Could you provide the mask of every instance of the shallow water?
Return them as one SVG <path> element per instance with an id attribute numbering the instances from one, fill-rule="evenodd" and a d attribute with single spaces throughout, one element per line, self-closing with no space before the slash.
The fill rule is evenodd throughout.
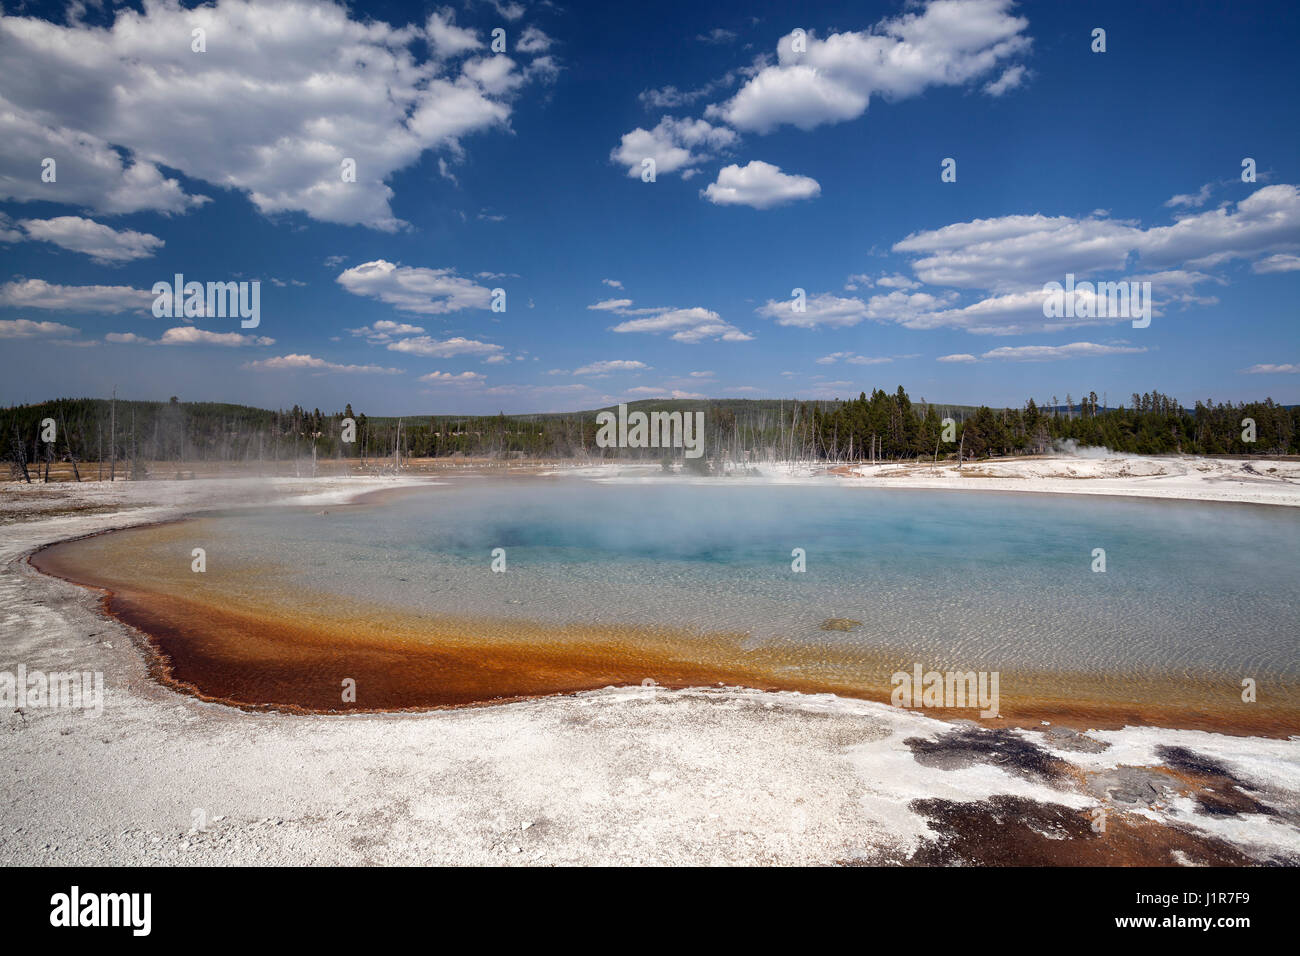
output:
<path id="1" fill-rule="evenodd" d="M 236 512 L 79 543 L 82 561 L 97 562 L 110 586 L 171 579 L 212 599 L 226 587 L 265 601 L 348 615 L 359 603 L 391 610 L 395 617 L 525 621 L 551 629 L 618 630 L 620 647 L 635 653 L 638 629 L 669 627 L 721 655 L 756 654 L 770 673 L 812 682 L 885 684 L 896 667 L 1085 674 L 1107 681 L 1153 675 L 1206 685 L 1233 699 L 1243 676 L 1293 685 L 1300 676 L 1298 641 L 1300 514 L 1290 509 L 1112 498 L 772 485 L 735 480 L 695 483 L 666 480 L 628 484 L 573 481 L 470 479 L 357 507 Z M 201 576 L 189 572 L 190 548 L 205 547 L 209 570 Z M 823 630 L 822 622 L 835 617 L 861 622 L 847 630 Z M 506 573 L 490 570 L 497 547 L 505 550 Z M 807 571 L 792 571 L 794 548 L 804 549 Z M 1092 571 L 1096 548 L 1105 549 L 1106 573 Z"/>
<path id="2" fill-rule="evenodd" d="M 969 667 L 1035 665 L 1056 670 L 1243 669 L 1252 674 L 1300 674 L 1300 515 L 1284 509 L 1114 499 L 751 485 L 738 481 L 724 484 L 470 483 L 322 516 L 301 510 L 230 516 L 210 524 L 214 549 L 236 541 L 241 562 L 280 564 L 292 570 L 292 586 L 421 610 L 477 616 L 522 616 L 554 624 L 650 624 L 750 634 L 752 642 L 906 647 L 923 663 Z M 861 627 L 845 632 L 820 629 L 825 618 L 859 619 Z M 506 573 L 491 572 L 492 549 L 505 548 Z M 792 549 L 804 548 L 807 572 L 792 572 Z M 1106 573 L 1093 572 L 1093 548 L 1105 548 Z"/>

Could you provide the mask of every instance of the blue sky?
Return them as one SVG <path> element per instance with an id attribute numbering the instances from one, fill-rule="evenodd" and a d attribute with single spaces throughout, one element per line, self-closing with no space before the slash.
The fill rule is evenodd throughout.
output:
<path id="1" fill-rule="evenodd" d="M 1096 392 L 1115 404 L 1148 389 L 1194 399 L 1300 401 L 1300 153 L 1294 107 L 1300 18 L 1293 4 L 971 2 L 778 4 L 655 3 L 267 4 L 223 1 L 203 7 L 6 4 L 0 29 L 0 402 L 87 394 L 341 408 L 384 414 L 570 410 L 654 395 L 829 398 L 903 384 L 915 400 L 1000 405 Z M 1043 316 L 1041 288 L 1072 273 L 1080 280 L 1150 282 L 1155 310 L 1145 329 L 1120 316 L 1056 321 Z M 228 317 L 154 318 L 152 286 L 178 273 L 190 281 L 260 281 L 260 324 L 253 330 Z M 342 182 L 340 162 L 357 160 L 357 182 Z M 956 182 L 941 181 L 941 161 L 956 159 Z M 56 159 L 55 182 L 40 180 L 45 157 Z M 1095 27 L 1106 29 L 1106 52 L 1092 52 Z M 492 289 L 505 289 L 505 311 L 491 311 Z M 792 289 L 805 289 L 806 311 L 793 311 Z M 1241 181 L 1245 157 L 1255 160 L 1256 181 Z M 493 29 L 505 30 L 505 52 L 491 50 Z M 654 182 L 642 181 L 642 160 L 655 160 Z"/>

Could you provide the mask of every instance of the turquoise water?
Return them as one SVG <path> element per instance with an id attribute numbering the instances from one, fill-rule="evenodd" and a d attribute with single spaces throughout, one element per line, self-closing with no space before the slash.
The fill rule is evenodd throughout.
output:
<path id="1" fill-rule="evenodd" d="M 287 575 L 276 583 L 327 593 L 342 603 L 354 597 L 414 611 L 528 619 L 553 624 L 659 624 L 699 631 L 743 631 L 749 647 L 771 644 L 895 648 L 928 666 L 996 669 L 1016 666 L 1057 670 L 1203 672 L 1209 670 L 1256 676 L 1299 676 L 1300 513 L 1291 509 L 1111 498 L 771 485 L 748 481 L 607 483 L 568 480 L 495 482 L 473 479 L 323 515 L 301 509 L 226 515 L 207 525 L 242 560 L 276 563 Z M 849 632 L 820 630 L 825 618 L 853 618 L 863 625 Z M 506 573 L 490 571 L 494 548 L 505 548 Z M 806 573 L 790 569 L 795 547 L 806 551 Z M 1106 573 L 1092 571 L 1094 548 L 1106 549 Z"/>

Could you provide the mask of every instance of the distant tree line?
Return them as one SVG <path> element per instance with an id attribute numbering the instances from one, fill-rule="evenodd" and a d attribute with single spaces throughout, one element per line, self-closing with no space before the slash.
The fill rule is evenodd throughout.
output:
<path id="1" fill-rule="evenodd" d="M 276 462 L 318 458 L 357 459 L 382 463 L 394 459 L 456 455 L 545 457 L 574 457 L 594 447 L 595 415 L 539 416 L 438 416 L 370 418 L 348 406 L 328 413 L 295 405 L 290 409 L 270 410 L 226 403 L 182 402 L 175 396 L 167 402 L 91 399 L 61 399 L 0 410 L 0 453 L 14 468 L 39 467 L 48 462 L 110 462 L 116 475 L 137 473 L 145 462 Z M 54 443 L 43 440 L 43 422 L 54 421 Z M 352 419 L 352 441 L 345 441 L 345 420 Z"/>
<path id="2" fill-rule="evenodd" d="M 812 455 L 832 459 L 893 459 L 957 453 L 969 458 L 1046 452 L 1063 440 L 1135 454 L 1300 454 L 1300 407 L 1285 407 L 1271 401 L 1235 404 L 1197 401 L 1192 409 L 1183 408 L 1174 398 L 1155 391 L 1131 396 L 1130 407 L 1102 408 L 1094 391 L 1076 405 L 1068 395 L 1066 404 L 1040 408 L 1032 398 L 1021 408 L 956 410 L 952 417 L 954 426 L 945 433 L 939 407 L 929 404 L 915 407 L 901 385 L 893 395 L 878 389 L 826 411 L 812 412 Z M 1253 422 L 1254 442 L 1242 437 L 1249 434 L 1247 419 Z"/>
<path id="3" fill-rule="evenodd" d="M 1105 408 L 1094 394 L 1040 408 L 1032 398 L 1021 408 L 946 406 L 912 400 L 900 385 L 893 394 L 877 388 L 850 401 L 739 400 L 641 401 L 629 405 L 647 411 L 705 412 L 706 462 L 690 461 L 691 468 L 707 468 L 707 461 L 740 463 L 768 460 L 887 460 L 960 454 L 964 458 L 1046 452 L 1063 440 L 1137 454 L 1300 454 L 1300 409 L 1265 401 L 1237 404 L 1196 401 L 1191 410 L 1159 391 L 1132 395 L 1128 407 Z M 109 462 L 115 473 L 139 476 L 144 462 L 272 462 L 318 458 L 357 459 L 368 462 L 451 456 L 542 458 L 680 458 L 680 450 L 597 448 L 595 411 L 535 415 L 371 417 L 347 407 L 328 413 L 295 405 L 286 411 L 223 403 L 181 402 L 175 397 L 167 402 L 90 399 L 62 399 L 0 410 L 0 444 L 13 469 L 56 462 Z M 54 443 L 42 441 L 42 423 L 52 419 L 56 425 Z M 1254 421 L 1255 442 L 1244 441 L 1245 418 Z M 354 441 L 343 442 L 346 419 L 355 422 Z"/>

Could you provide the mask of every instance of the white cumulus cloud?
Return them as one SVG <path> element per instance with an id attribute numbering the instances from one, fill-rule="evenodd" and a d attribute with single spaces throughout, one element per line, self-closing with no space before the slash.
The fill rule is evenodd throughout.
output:
<path id="1" fill-rule="evenodd" d="M 814 198 L 820 194 L 820 185 L 810 177 L 783 173 L 780 168 L 768 163 L 755 160 L 743 167 L 734 164 L 723 167 L 718 174 L 717 180 L 700 193 L 716 205 L 744 205 L 762 209 L 790 202 Z"/>
<path id="2" fill-rule="evenodd" d="M 628 320 L 611 327 L 611 331 L 619 333 L 655 333 L 670 332 L 672 340 L 693 344 L 709 340 L 732 342 L 750 341 L 753 337 L 722 319 L 717 312 L 700 307 L 678 309 L 645 309 L 636 311 L 644 314 L 640 317 Z"/>
<path id="3" fill-rule="evenodd" d="M 470 371 L 459 373 L 454 373 L 442 371 L 435 371 L 419 377 L 419 381 L 434 384 L 472 384 L 483 381 L 486 377 L 482 374 Z"/>
<path id="4" fill-rule="evenodd" d="M 1247 374 L 1295 374 L 1300 373 L 1300 363 L 1287 363 L 1285 364 L 1257 364 L 1245 370 Z"/>
<path id="5" fill-rule="evenodd" d="M 652 130 L 638 128 L 622 136 L 620 143 L 611 153 L 611 160 L 627 167 L 627 176 L 641 177 L 644 160 L 652 158 L 656 175 L 677 172 L 686 178 L 698 171 L 697 166 L 738 141 L 736 132 L 723 126 L 715 126 L 702 119 L 677 119 L 665 115 Z"/>
<path id="6" fill-rule="evenodd" d="M 458 337 L 454 337 L 444 340 L 437 340 L 427 335 L 403 339 L 387 344 L 388 350 L 426 357 L 447 358 L 459 355 L 475 355 L 493 357 L 501 354 L 505 351 L 500 345 Z"/>
<path id="7" fill-rule="evenodd" d="M 39 338 L 58 336 L 72 336 L 79 335 L 79 330 L 62 324 L 48 321 L 37 321 L 25 319 L 0 320 L 0 339 Z"/>
<path id="8" fill-rule="evenodd" d="M 739 129 L 766 132 L 786 123 L 807 131 L 819 125 L 855 119 L 866 111 L 872 95 L 896 101 L 915 96 L 933 86 L 960 86 L 984 76 L 1029 48 L 1028 21 L 1011 13 L 1012 0 L 932 0 L 919 11 L 883 20 L 867 31 L 834 33 L 822 39 L 808 32 L 801 53 L 793 30 L 777 43 L 777 62 L 760 69 L 731 99 L 705 113 Z M 996 83 L 1012 84 L 1006 73 Z"/>
<path id="9" fill-rule="evenodd" d="M 258 346 L 268 346 L 276 343 L 273 338 L 255 336 L 234 332 L 215 332 L 202 330 L 192 326 L 185 326 L 167 329 L 159 340 L 162 345 L 215 345 L 231 347 Z"/>
<path id="10" fill-rule="evenodd" d="M 360 365 L 336 363 L 307 354 L 295 354 L 297 353 L 244 363 L 243 367 L 248 369 L 271 370 L 306 370 L 316 372 L 334 372 L 348 374 L 382 374 L 393 375 L 402 373 L 400 369 L 382 367 L 374 365 Z"/>
<path id="11" fill-rule="evenodd" d="M 587 375 L 599 377 L 615 372 L 640 370 L 650 368 L 645 363 L 635 360 L 606 360 L 592 363 L 574 370 L 572 375 Z"/>
<path id="12" fill-rule="evenodd" d="M 150 291 L 126 286 L 93 285 L 73 286 L 50 283 L 40 279 L 21 279 L 0 285 L 0 306 L 84 312 L 119 313 L 129 311 L 150 311 L 155 297 Z"/>
<path id="13" fill-rule="evenodd" d="M 353 267 L 340 274 L 336 281 L 350 293 L 379 300 L 406 312 L 435 315 L 467 309 L 488 309 L 491 303 L 491 290 L 457 274 L 453 270 L 403 266 L 380 259 Z"/>
<path id="14" fill-rule="evenodd" d="M 149 209 L 179 213 L 201 201 L 159 171 L 165 166 L 217 187 L 241 190 L 263 214 L 302 212 L 317 220 L 391 230 L 405 227 L 391 209 L 390 177 L 433 149 L 457 153 L 465 136 L 493 129 L 507 129 L 513 97 L 529 75 L 507 60 L 461 59 L 482 43 L 471 31 L 455 26 L 447 12 L 435 12 L 423 24 L 394 26 L 373 17 L 354 18 L 346 5 L 325 0 L 217 0 L 190 9 L 172 2 L 146 2 L 141 10 L 119 9 L 106 28 L 17 16 L 0 17 L 0 53 L 6 76 L 0 110 L 0 194 L 18 200 L 52 199 L 112 213 Z M 54 156 L 59 164 L 56 183 L 39 181 L 42 158 Z M 206 52 L 191 52 L 191 30 L 205 30 Z M 343 161 L 355 160 L 355 181 L 344 181 Z"/>
<path id="15" fill-rule="evenodd" d="M 88 255 L 99 264 L 116 264 L 153 256 L 164 244 L 163 240 L 151 234 L 130 230 L 118 230 L 86 218 L 75 216 L 62 216 L 49 219 L 25 219 L 19 223 L 30 238 L 51 243 L 67 250 Z"/>

